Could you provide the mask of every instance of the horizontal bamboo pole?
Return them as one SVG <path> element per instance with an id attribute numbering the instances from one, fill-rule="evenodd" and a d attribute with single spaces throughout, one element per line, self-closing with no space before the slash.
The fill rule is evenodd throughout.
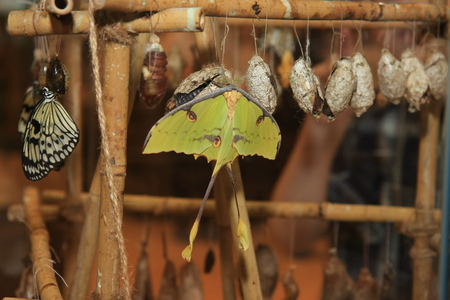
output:
<path id="1" fill-rule="evenodd" d="M 328 20 L 355 20 L 378 21 L 429 21 L 448 20 L 449 13 L 449 6 L 426 4 L 390 4 L 367 1 L 306 1 L 286 0 L 248 1 L 244 2 L 239 0 L 217 0 L 213 1 L 207 0 L 186 1 L 168 0 L 151 1 L 145 0 L 93 0 L 96 9 L 103 9 L 119 11 L 126 13 L 148 11 L 157 11 L 172 7 L 189 7 L 194 6 L 203 7 L 207 16 L 225 17 L 273 19 Z"/>
<path id="2" fill-rule="evenodd" d="M 49 234 L 46 228 L 40 209 L 40 198 L 39 191 L 34 187 L 27 187 L 24 192 L 23 203 L 24 201 L 24 214 L 26 223 L 30 230 L 31 252 L 31 256 L 38 294 L 42 300 L 55 300 L 62 299 L 62 296 L 58 287 L 53 267 L 53 261 L 51 255 L 49 243 Z"/>
<path id="3" fill-rule="evenodd" d="M 321 203 L 303 203 L 281 202 L 254 201 L 248 200 L 246 203 L 248 212 L 250 217 L 266 218 L 270 217 L 287 218 L 318 218 L 326 220 L 335 221 L 368 222 L 402 222 L 415 220 L 415 209 L 410 207 L 398 207 L 392 206 L 370 205 L 335 204 L 327 202 Z M 202 199 L 193 199 L 125 194 L 125 209 L 129 211 L 142 212 L 147 212 L 156 215 L 196 215 Z M 45 216 L 51 218 L 56 218 L 54 214 L 58 210 L 47 204 L 57 204 L 64 200 L 65 192 L 61 190 L 44 190 L 42 193 L 43 202 L 48 203 L 43 206 Z M 204 212 L 205 215 L 214 216 L 215 210 L 215 201 L 211 198 L 207 203 Z M 435 222 L 439 223 L 441 220 L 441 210 L 434 210 L 433 215 Z M 82 200 L 87 201 L 89 195 L 83 192 Z"/>
<path id="4" fill-rule="evenodd" d="M 294 22 L 291 20 L 267 20 L 267 27 L 287 27 L 306 28 L 308 25 L 310 29 L 340 28 L 342 23 L 342 28 L 359 29 L 394 29 L 392 28 L 413 30 L 414 25 L 404 21 L 378 22 L 351 20 L 336 21 L 324 20 L 298 20 Z M 252 19 L 232 18 L 219 18 L 219 24 L 224 25 L 225 23 L 231 26 L 249 26 L 262 27 L 266 26 L 266 19 L 260 19 L 254 22 Z M 430 25 L 430 22 L 416 22 L 415 27 L 417 31 Z"/>
<path id="5" fill-rule="evenodd" d="M 23 10 L 11 11 L 8 16 L 8 29 L 10 34 L 14 36 L 35 36 L 61 34 L 87 34 L 89 31 L 89 20 L 87 11 L 72 11 L 69 18 L 69 16 L 59 18 L 56 16 L 45 11 Z M 150 17 L 146 16 L 140 17 L 127 22 L 123 22 L 122 26 L 126 29 L 131 32 L 139 33 L 150 32 L 151 28 L 155 32 L 195 32 L 202 31 L 204 27 L 204 13 L 201 8 L 196 7 L 192 8 L 174 8 L 168 9 L 161 13 L 155 14 Z"/>

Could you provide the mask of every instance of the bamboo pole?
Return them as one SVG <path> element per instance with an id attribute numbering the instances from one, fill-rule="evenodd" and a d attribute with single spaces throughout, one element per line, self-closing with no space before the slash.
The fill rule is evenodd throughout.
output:
<path id="1" fill-rule="evenodd" d="M 63 254 L 64 258 L 64 277 L 68 283 L 69 289 L 63 289 L 64 298 L 67 299 L 73 285 L 74 271 L 77 265 L 77 253 L 81 235 L 84 216 L 84 208 L 81 199 L 83 177 L 82 168 L 83 164 L 82 151 L 83 142 L 81 140 L 77 147 L 72 154 L 66 161 L 66 165 L 67 200 L 63 203 L 64 208 L 63 213 L 65 220 L 69 221 L 69 226 L 65 236 L 67 246 Z M 63 49 L 61 57 L 69 72 L 71 81 L 69 89 L 63 100 L 69 113 L 79 128 L 83 133 L 82 123 L 83 125 L 82 111 L 83 103 L 81 95 L 82 89 L 82 55 L 83 45 L 86 39 L 80 36 L 64 36 L 62 40 Z"/>
<path id="2" fill-rule="evenodd" d="M 45 0 L 45 10 L 49 12 L 60 16 L 69 14 L 72 10 L 74 6 L 74 4 L 73 0 Z"/>
<path id="3" fill-rule="evenodd" d="M 449 12 L 449 7 L 442 5 L 420 4 L 390 4 L 365 1 L 303 1 L 287 0 L 283 1 L 273 0 L 243 3 L 239 0 L 196 0 L 192 5 L 190 1 L 163 0 L 157 1 L 135 0 L 93 0 L 96 9 L 102 9 L 120 11 L 126 13 L 163 10 L 172 7 L 189 7 L 194 6 L 203 7 L 207 16 L 245 18 L 319 20 L 343 20 L 390 21 L 429 21 L 448 20 Z"/>
<path id="4" fill-rule="evenodd" d="M 441 103 L 432 99 L 429 105 L 421 108 L 420 114 L 421 118 L 421 129 L 419 150 L 417 186 L 415 203 L 416 215 L 416 222 L 410 225 L 410 234 L 414 239 L 414 244 L 410 252 L 413 263 L 413 300 L 428 300 L 432 286 L 431 281 L 433 269 L 433 259 L 436 253 L 431 247 L 430 242 L 430 238 L 438 229 L 433 216 L 433 212 L 435 205 L 436 171 L 440 125 L 439 124 Z"/>
<path id="5" fill-rule="evenodd" d="M 333 21 L 327 20 L 297 20 L 293 23 L 292 20 L 268 20 L 266 23 L 266 18 L 257 20 L 240 18 L 219 18 L 218 23 L 223 26 L 225 23 L 231 26 L 253 26 L 253 22 L 256 27 L 265 27 L 267 23 L 267 27 L 287 27 L 306 28 L 308 25 L 310 29 L 340 28 L 342 24 L 342 28 L 361 29 L 393 29 L 391 28 L 413 30 L 415 26 L 405 21 L 389 21 L 389 23 L 381 21 L 377 22 L 354 20 Z M 415 25 L 416 30 L 422 29 L 435 23 L 425 22 L 416 22 Z"/>
<path id="6" fill-rule="evenodd" d="M 82 197 L 86 204 L 86 212 L 83 227 L 81 234 L 80 243 L 78 247 L 78 252 L 76 264 L 73 277 L 74 278 L 72 286 L 69 292 L 68 300 L 82 300 L 86 299 L 89 289 L 91 275 L 98 243 L 99 220 L 100 206 L 100 163 L 98 162 L 90 188 L 89 193 L 83 193 Z M 50 208 L 43 207 L 45 215 L 45 210 Z"/>
<path id="7" fill-rule="evenodd" d="M 63 18 L 59 18 L 54 15 L 44 11 L 23 10 L 11 11 L 8 16 L 8 30 L 11 35 L 16 36 L 33 36 L 63 34 L 87 34 L 89 31 L 89 20 L 87 11 L 72 11 L 70 15 Z M 161 13 L 154 14 L 149 18 L 147 15 L 143 16 L 137 16 L 133 19 L 126 22 L 122 22 L 121 26 L 125 29 L 131 32 L 138 33 L 149 32 L 151 28 L 155 32 L 195 32 L 203 30 L 204 22 L 204 14 L 201 8 L 196 7 L 192 8 L 174 8 L 168 9 Z"/>
<path id="8" fill-rule="evenodd" d="M 40 200 L 39 191 L 34 187 L 28 186 L 24 192 L 25 219 L 26 223 L 30 229 L 31 253 L 31 257 L 33 264 L 33 272 L 35 276 L 37 290 L 41 300 L 55 300 L 62 299 L 62 297 L 58 287 L 54 272 L 49 243 L 49 234 L 45 226 L 44 220 L 42 217 L 40 209 Z"/>
<path id="9" fill-rule="evenodd" d="M 102 146 L 108 143 L 110 158 L 103 157 L 101 164 L 100 222 L 98 240 L 98 260 L 97 293 L 101 299 L 113 299 L 120 296 L 128 299 L 130 291 L 120 289 L 122 278 L 126 281 L 127 275 L 123 273 L 125 254 L 117 230 L 121 230 L 123 202 L 123 193 L 125 185 L 126 169 L 126 147 L 128 104 L 128 90 L 130 66 L 130 46 L 112 40 L 106 42 L 105 47 L 104 77 L 103 84 L 103 106 L 105 117 L 105 134 Z M 118 200 L 117 207 L 113 202 L 113 196 Z M 113 183 L 108 177 L 109 171 L 113 177 Z M 114 224 L 119 224 L 118 229 Z"/>
<path id="10" fill-rule="evenodd" d="M 97 241 L 99 224 L 100 198 L 100 164 L 97 163 L 89 194 L 85 194 L 84 201 L 87 201 L 87 211 L 80 242 L 76 268 L 74 276 L 75 279 L 69 295 L 69 300 L 85 300 L 88 293 L 93 264 L 95 259 L 95 254 L 97 247 Z M 138 88 L 138 85 L 144 53 L 144 49 L 143 44 L 148 41 L 149 34 L 141 34 L 137 37 L 138 43 L 132 46 L 132 50 L 134 59 L 131 65 L 129 94 L 128 99 L 129 102 L 128 107 L 133 107 L 135 98 L 134 96 Z M 55 213 L 56 206 L 46 205 L 42 207 L 44 216 L 46 212 Z M 130 119 L 131 111 L 130 109 L 127 118 Z M 99 156 L 99 162 L 103 159 Z"/>
<path id="11" fill-rule="evenodd" d="M 288 202 L 276 202 L 247 200 L 246 205 L 249 215 L 256 218 L 318 218 L 331 221 L 364 222 L 406 222 L 415 220 L 415 208 L 395 206 L 371 205 L 341 204 L 336 204 L 328 202 L 321 203 L 311 202 L 296 203 Z M 196 215 L 200 206 L 201 199 L 154 196 L 125 194 L 124 198 L 126 211 L 151 213 L 156 216 L 169 215 Z M 58 209 L 55 205 L 64 199 L 66 193 L 61 190 L 43 190 L 42 195 L 43 202 L 50 204 L 44 206 L 44 213 L 47 218 L 56 218 L 55 214 L 57 213 Z M 214 216 L 215 212 L 215 199 L 209 199 L 205 207 L 204 214 L 208 216 Z M 441 209 L 436 209 L 432 211 L 433 220 L 436 224 L 441 222 Z M 82 200 L 86 201 L 88 196 L 86 193 L 82 193 Z"/>
<path id="12" fill-rule="evenodd" d="M 262 299 L 262 293 L 259 275 L 257 266 L 249 216 L 247 211 L 245 198 L 238 160 L 235 160 L 232 165 L 234 181 L 235 183 L 237 200 L 240 212 L 240 216 L 247 228 L 249 245 L 246 251 L 240 249 L 240 243 L 238 237 L 238 227 L 239 217 L 229 175 L 225 169 L 220 170 L 215 184 L 215 195 L 218 197 L 216 202 L 223 202 L 219 205 L 227 206 L 229 214 L 231 230 L 231 234 L 238 263 L 238 274 L 241 285 L 242 296 L 244 300 L 257 299 Z"/>

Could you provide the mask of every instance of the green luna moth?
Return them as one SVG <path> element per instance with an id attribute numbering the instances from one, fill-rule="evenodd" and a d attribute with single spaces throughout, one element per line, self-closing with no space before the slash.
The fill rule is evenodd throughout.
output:
<path id="1" fill-rule="evenodd" d="M 202 212 L 219 170 L 223 167 L 227 169 L 233 182 L 231 170 L 231 164 L 237 156 L 258 155 L 270 159 L 275 159 L 280 146 L 281 138 L 279 127 L 270 113 L 249 94 L 233 85 L 228 85 L 206 95 L 199 97 L 177 107 L 168 113 L 153 126 L 147 136 L 143 150 L 144 154 L 174 151 L 178 153 L 193 154 L 195 158 L 203 156 L 209 161 L 215 160 L 216 162 L 204 199 L 190 234 L 190 244 L 183 252 L 182 256 L 189 261 Z M 242 235 L 242 248 L 246 249 L 246 229 L 243 222 L 239 217 L 238 235 Z"/>

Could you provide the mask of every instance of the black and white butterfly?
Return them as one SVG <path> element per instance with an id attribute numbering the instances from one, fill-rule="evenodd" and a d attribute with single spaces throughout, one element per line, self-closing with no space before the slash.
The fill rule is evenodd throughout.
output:
<path id="1" fill-rule="evenodd" d="M 27 123 L 23 138 L 22 164 L 24 173 L 27 178 L 33 181 L 42 180 L 51 170 L 58 170 L 63 165 L 64 161 L 72 152 L 76 146 L 79 140 L 79 130 L 74 121 L 58 100 L 58 94 L 45 87 L 42 90 L 43 98 L 34 108 Z"/>
<path id="2" fill-rule="evenodd" d="M 35 81 L 32 86 L 29 87 L 26 92 L 23 103 L 22 110 L 18 124 L 18 132 L 22 141 L 23 139 L 27 124 L 31 114 L 36 105 L 43 97 L 42 92 L 39 88 L 39 85 L 37 81 Z"/>

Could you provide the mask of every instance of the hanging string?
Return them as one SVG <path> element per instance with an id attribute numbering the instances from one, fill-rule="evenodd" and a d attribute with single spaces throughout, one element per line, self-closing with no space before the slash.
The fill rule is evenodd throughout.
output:
<path id="1" fill-rule="evenodd" d="M 295 19 L 293 22 L 294 33 L 297 39 L 301 52 L 302 57 L 305 58 L 305 54 L 304 54 L 302 45 L 296 28 Z"/>
<path id="2" fill-rule="evenodd" d="M 252 28 L 253 26 L 251 34 L 253 36 L 255 49 L 255 55 L 258 55 L 257 39 L 256 34 L 255 25 L 255 21 L 256 20 L 252 19 Z"/>
<path id="3" fill-rule="evenodd" d="M 88 13 L 89 19 L 89 42 L 91 49 L 94 80 L 94 87 L 98 112 L 99 125 L 102 139 L 101 140 L 101 147 L 106 170 L 105 173 L 110 191 L 110 200 L 113 208 L 114 220 L 114 229 L 118 246 L 118 254 L 120 262 L 120 277 L 122 280 L 122 286 L 124 294 L 124 298 L 127 300 L 131 299 L 131 291 L 128 272 L 128 258 L 126 254 L 122 232 L 120 200 L 119 198 L 117 189 L 114 183 L 113 173 L 111 163 L 111 155 L 107 138 L 106 121 L 102 100 L 102 90 L 100 76 L 100 64 L 98 54 L 98 34 L 94 16 L 95 8 L 92 0 L 89 3 Z"/>
<path id="4" fill-rule="evenodd" d="M 263 53 L 263 57 L 265 57 L 267 44 L 268 25 L 268 11 L 267 6 L 268 8 L 267 0 L 265 2 L 266 13 L 265 20 L 265 31 Z M 272 63 L 272 59 L 271 57 L 271 61 Z"/>
<path id="5" fill-rule="evenodd" d="M 306 60 L 309 65 L 311 65 L 310 55 L 309 51 L 310 45 L 310 27 L 309 29 L 310 23 L 310 13 L 309 0 L 307 0 L 307 20 L 306 35 L 307 33 L 306 40 L 306 49 L 305 49 L 307 60 Z"/>

